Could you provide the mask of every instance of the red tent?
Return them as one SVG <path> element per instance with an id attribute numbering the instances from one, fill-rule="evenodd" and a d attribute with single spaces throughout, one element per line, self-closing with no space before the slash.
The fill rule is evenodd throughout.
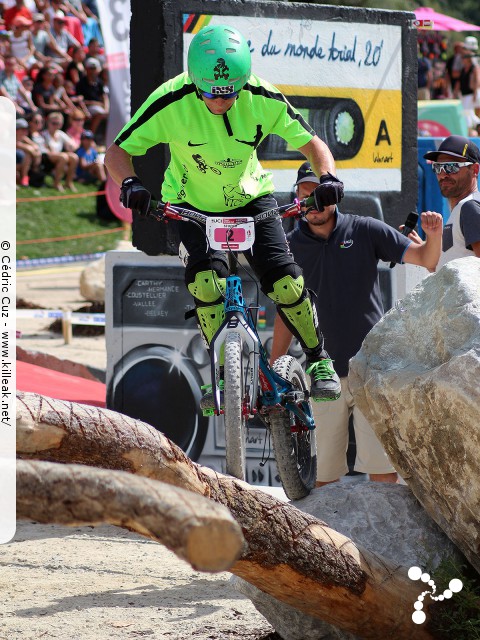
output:
<path id="1" fill-rule="evenodd" d="M 105 407 L 106 395 L 106 386 L 102 383 L 67 374 L 21 361 L 16 361 L 16 377 L 18 390 L 36 393 L 57 399 L 72 401 L 84 404 Z"/>

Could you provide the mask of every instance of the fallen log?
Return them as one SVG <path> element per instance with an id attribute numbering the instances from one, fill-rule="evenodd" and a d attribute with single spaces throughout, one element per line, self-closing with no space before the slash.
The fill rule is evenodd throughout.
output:
<path id="1" fill-rule="evenodd" d="M 48 462 L 18 460 L 17 465 L 17 517 L 41 522 L 72 526 L 98 525 L 106 523 L 126 528 L 161 543 L 197 570 L 212 572 L 228 570 L 240 555 L 244 542 L 241 529 L 226 508 L 191 492 L 158 481 L 131 475 L 121 471 L 114 471 L 73 464 L 59 464 Z"/>
<path id="2" fill-rule="evenodd" d="M 242 529 L 247 545 L 241 557 L 229 570 L 283 602 L 361 637 L 382 640 L 387 637 L 403 640 L 434 638 L 426 625 L 414 625 L 411 617 L 419 588 L 407 578 L 407 568 L 398 566 L 357 545 L 319 520 L 244 483 L 196 465 L 174 444 L 150 426 L 112 411 L 47 398 L 33 394 L 19 393 L 17 399 L 17 450 L 19 457 L 26 459 L 39 458 L 54 462 L 87 464 L 110 469 L 119 469 L 179 486 L 208 497 L 228 508 Z M 424 611 L 429 616 L 429 603 L 425 600 Z"/>

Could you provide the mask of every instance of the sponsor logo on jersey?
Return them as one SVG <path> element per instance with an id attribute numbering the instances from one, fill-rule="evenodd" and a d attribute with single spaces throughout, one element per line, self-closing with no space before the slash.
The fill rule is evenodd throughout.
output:
<path id="1" fill-rule="evenodd" d="M 238 159 L 234 159 L 228 158 L 223 160 L 215 162 L 215 164 L 219 165 L 226 169 L 227 168 L 233 168 L 238 165 L 242 163 L 242 160 Z"/>

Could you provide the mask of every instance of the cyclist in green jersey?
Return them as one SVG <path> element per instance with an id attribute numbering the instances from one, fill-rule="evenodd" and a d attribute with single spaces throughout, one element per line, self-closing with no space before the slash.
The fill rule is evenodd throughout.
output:
<path id="1" fill-rule="evenodd" d="M 257 148 L 268 134 L 278 134 L 306 157 L 321 181 L 314 192 L 315 206 L 319 211 L 343 198 L 343 184 L 335 176 L 335 162 L 328 147 L 275 87 L 252 73 L 250 48 L 244 37 L 234 28 L 225 25 L 205 26 L 194 37 L 188 50 L 188 71 L 164 83 L 151 94 L 121 131 L 106 153 L 105 162 L 110 175 L 121 187 L 121 202 L 137 216 L 145 216 L 150 208 L 151 195 L 134 171 L 132 157 L 145 154 L 148 149 L 160 143 L 169 144 L 171 158 L 162 183 L 162 200 L 204 213 L 253 217 L 278 205 L 272 195 L 274 188 L 271 173 L 263 169 L 257 157 Z M 271 217 L 256 226 L 253 251 L 245 254 L 266 295 L 274 301 L 285 324 L 300 342 L 307 357 L 307 370 L 312 380 L 312 400 L 333 400 L 340 396 L 341 385 L 331 360 L 323 347 L 323 341 L 310 291 L 305 288 L 302 271 L 292 257 L 280 219 Z M 192 224 L 179 224 L 179 236 L 188 254 L 185 277 L 186 285 L 194 299 L 198 324 L 207 346 L 224 319 L 223 296 L 229 263 L 223 252 L 208 250 L 203 232 Z M 201 403 L 204 410 L 213 406 L 212 394 L 207 392 Z M 136 246 L 149 252 L 149 241 L 138 238 Z"/>

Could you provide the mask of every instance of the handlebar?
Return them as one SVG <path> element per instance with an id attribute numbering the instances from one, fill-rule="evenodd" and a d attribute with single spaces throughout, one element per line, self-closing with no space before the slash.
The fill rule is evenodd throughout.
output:
<path id="1" fill-rule="evenodd" d="M 146 215 L 154 218 L 159 221 L 167 222 L 168 220 L 193 221 L 205 225 L 209 216 L 202 213 L 160 201 L 152 201 L 153 206 Z M 294 217 L 295 218 L 304 218 L 307 213 L 302 211 L 303 206 L 308 208 L 314 205 L 314 198 L 311 196 L 302 200 L 296 199 L 291 203 L 257 214 L 254 218 L 256 224 L 268 219 L 277 217 L 282 218 Z M 235 210 L 233 210 L 231 215 L 235 215 Z M 218 215 L 226 216 L 224 213 Z"/>

